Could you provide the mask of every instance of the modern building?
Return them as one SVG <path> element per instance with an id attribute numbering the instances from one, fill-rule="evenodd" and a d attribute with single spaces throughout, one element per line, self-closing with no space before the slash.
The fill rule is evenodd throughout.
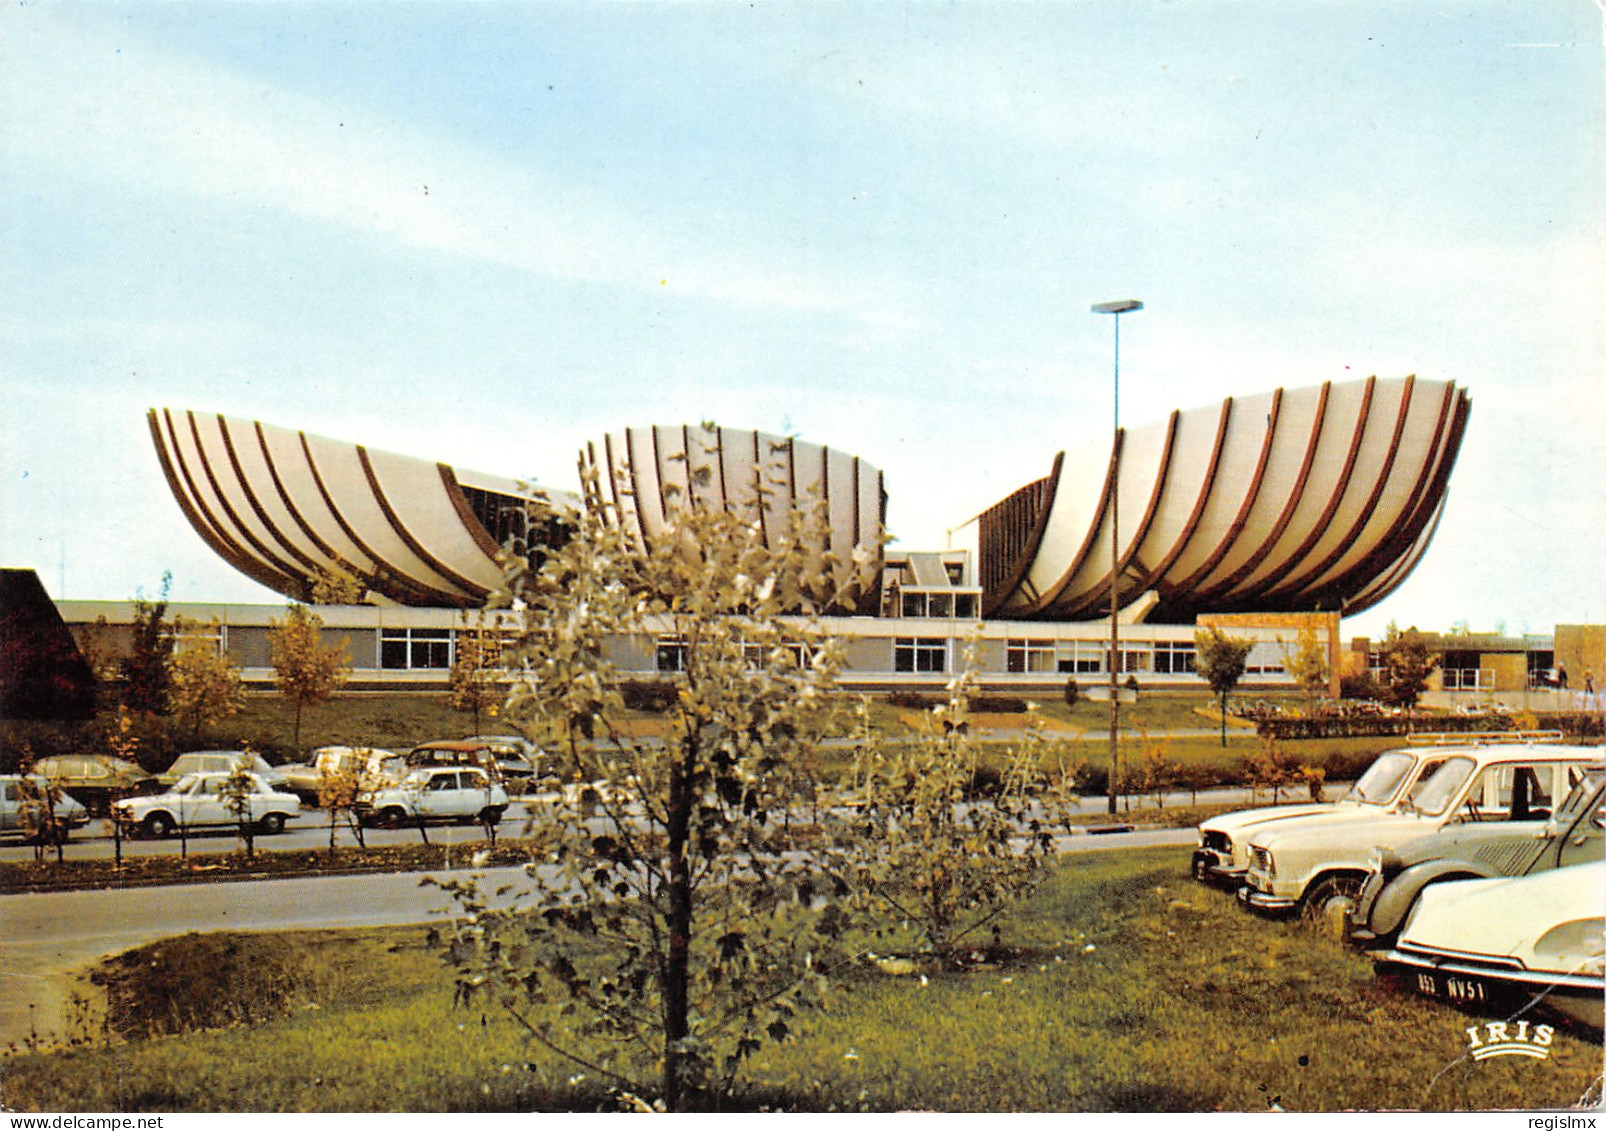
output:
<path id="1" fill-rule="evenodd" d="M 818 543 L 852 605 L 834 608 L 824 627 L 844 643 L 849 687 L 938 686 L 969 662 L 985 686 L 1048 690 L 1076 677 L 1094 694 L 1110 672 L 1108 609 L 1113 582 L 1122 623 L 1117 672 L 1150 686 L 1195 687 L 1193 632 L 1213 622 L 1256 641 L 1246 680 L 1250 686 L 1287 684 L 1287 658 L 1303 630 L 1314 629 L 1339 671 L 1339 619 L 1381 601 L 1405 579 L 1431 543 L 1470 410 L 1470 399 L 1454 383 L 1405 377 L 1279 390 L 1188 411 L 1051 461 L 1050 474 L 1013 492 L 979 517 L 977 551 L 892 553 L 884 549 L 887 493 L 881 471 L 860 457 L 811 443 L 734 429 L 678 426 L 623 429 L 585 447 L 580 490 L 552 489 L 256 422 L 166 408 L 147 414 L 156 451 L 180 511 L 211 549 L 253 579 L 299 601 L 330 575 L 355 579 L 363 602 L 320 609 L 330 633 L 347 638 L 359 686 L 428 688 L 445 682 L 459 634 L 501 614 L 481 611 L 501 583 L 503 554 L 539 556 L 568 537 L 585 493 L 606 504 L 641 545 L 650 546 L 685 499 L 743 514 L 759 539 L 782 537 L 798 503 L 821 507 L 827 533 Z M 279 607 L 217 605 L 174 610 L 208 629 L 256 681 L 268 679 L 267 633 Z M 644 676 L 676 670 L 677 642 L 667 629 L 614 641 L 612 660 Z M 121 603 L 62 602 L 63 615 L 82 633 L 102 617 L 113 635 L 132 613 Z"/>

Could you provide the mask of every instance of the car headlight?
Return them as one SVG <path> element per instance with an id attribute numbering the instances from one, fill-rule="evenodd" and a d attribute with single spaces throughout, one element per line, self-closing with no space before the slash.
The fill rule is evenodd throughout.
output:
<path id="1" fill-rule="evenodd" d="M 1576 919 L 1553 927 L 1538 939 L 1534 947 L 1535 957 L 1548 959 L 1560 963 L 1569 968 L 1581 963 L 1599 968 L 1603 953 L 1606 949 L 1606 922 L 1599 918 Z"/>

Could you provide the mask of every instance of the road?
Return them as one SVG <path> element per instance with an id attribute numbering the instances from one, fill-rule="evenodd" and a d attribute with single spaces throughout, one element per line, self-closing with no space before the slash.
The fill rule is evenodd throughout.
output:
<path id="1" fill-rule="evenodd" d="M 24 894 L 0 896 L 0 1045 L 65 1031 L 68 1001 L 76 985 L 75 974 L 99 959 L 158 939 L 187 933 L 226 930 L 276 930 L 395 925 L 426 922 L 447 917 L 452 903 L 437 887 L 421 885 L 419 872 Z M 1061 851 L 1070 852 L 1195 843 L 1195 830 L 1184 828 L 1062 838 Z M 517 898 L 529 881 L 520 868 L 502 868 L 484 872 L 487 890 L 510 884 L 509 899 Z M 470 875 L 466 870 L 429 872 L 439 878 Z"/>
<path id="2" fill-rule="evenodd" d="M 325 848 L 328 843 L 327 814 L 311 809 L 292 821 L 284 834 L 256 839 L 257 852 Z M 64 859 L 110 859 L 116 850 L 108 822 L 94 821 L 74 833 L 64 850 Z M 186 848 L 191 855 L 229 853 L 242 847 L 237 833 L 231 829 L 192 831 Z M 1197 791 L 1198 805 L 1240 805 L 1263 804 L 1270 800 L 1267 794 L 1253 796 L 1247 788 L 1233 787 Z M 431 826 L 427 831 L 432 844 L 460 844 L 484 840 L 484 830 L 477 826 Z M 157 841 L 125 838 L 121 849 L 125 856 L 169 855 L 180 852 L 177 837 Z M 367 829 L 364 836 L 369 845 L 419 843 L 417 829 Z M 524 805 L 515 801 L 505 816 L 501 828 L 503 835 L 520 835 L 526 820 Z M 19 862 L 33 859 L 34 849 L 21 843 L 0 843 L 0 862 Z M 1185 790 L 1164 795 L 1164 805 L 1169 808 L 1193 804 L 1195 795 Z M 1081 813 L 1095 815 L 1103 811 L 1104 798 L 1086 797 L 1081 800 Z M 1348 782 L 1327 782 L 1326 797 L 1337 798 L 1348 788 Z M 350 846 L 356 843 L 351 833 L 343 824 L 338 833 L 338 845 Z M 1133 799 L 1133 808 L 1153 808 L 1153 801 Z M 1284 796 L 1283 801 L 1304 802 L 1304 796 Z"/>

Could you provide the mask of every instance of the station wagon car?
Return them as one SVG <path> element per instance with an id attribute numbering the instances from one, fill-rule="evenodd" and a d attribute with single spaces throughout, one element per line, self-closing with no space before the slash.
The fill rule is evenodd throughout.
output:
<path id="1" fill-rule="evenodd" d="M 439 822 L 479 823 L 494 827 L 499 822 L 509 802 L 508 795 L 500 784 L 479 767 L 426 767 L 411 771 L 397 784 L 360 793 L 355 808 L 361 821 L 386 827 Z"/>
<path id="2" fill-rule="evenodd" d="M 1524 875 L 1606 858 L 1606 766 L 1595 765 L 1550 818 L 1521 821 L 1458 823 L 1436 834 L 1393 847 L 1378 848 L 1354 910 L 1350 941 L 1370 949 L 1389 944 L 1424 888 L 1431 884 L 1463 879 Z"/>
<path id="3" fill-rule="evenodd" d="M 1370 868 L 1373 848 L 1413 840 L 1456 825 L 1480 822 L 1542 822 L 1600 758 L 1598 747 L 1522 744 L 1453 746 L 1436 751 L 1445 756 L 1435 769 L 1397 805 L 1362 818 L 1339 821 L 1306 821 L 1267 826 L 1250 837 L 1250 864 L 1238 897 L 1254 909 L 1274 914 L 1297 911 L 1341 921 L 1350 914 Z"/>
<path id="4" fill-rule="evenodd" d="M 235 809 L 224 785 L 232 775 L 224 772 L 187 773 L 166 793 L 121 800 L 113 804 L 113 817 L 125 827 L 153 837 L 166 837 L 176 830 L 238 825 L 243 818 L 262 832 L 273 835 L 282 832 L 287 821 L 300 813 L 300 801 L 292 794 L 275 790 L 267 780 L 255 773 L 246 773 L 251 786 L 244 796 L 246 812 L 242 815 Z"/>
<path id="5" fill-rule="evenodd" d="M 1521 877 L 1467 880 L 1432 885 L 1421 893 L 1392 950 L 1373 952 L 1374 970 L 1384 981 L 1476 1011 L 1511 1017 L 1533 1003 L 1544 1011 L 1598 1030 L 1602 1027 L 1606 981 L 1603 977 L 1603 945 L 1606 941 L 1606 861 L 1567 866 Z"/>
<path id="6" fill-rule="evenodd" d="M 1201 882 L 1235 891 L 1243 884 L 1249 865 L 1251 837 L 1273 826 L 1281 828 L 1293 822 L 1364 820 L 1396 808 L 1408 799 L 1412 791 L 1450 756 L 1444 748 L 1426 744 L 1438 736 L 1412 736 L 1423 740 L 1423 744 L 1389 751 L 1380 755 L 1344 795 L 1335 802 L 1254 808 L 1219 815 L 1199 824 L 1199 844 L 1192 856 L 1192 875 Z"/>
<path id="7" fill-rule="evenodd" d="M 107 816 L 112 800 L 134 793 L 147 792 L 156 784 L 156 777 L 135 763 L 108 755 L 90 754 L 53 756 L 40 759 L 34 764 L 33 773 L 50 780 L 85 806 L 93 816 Z"/>

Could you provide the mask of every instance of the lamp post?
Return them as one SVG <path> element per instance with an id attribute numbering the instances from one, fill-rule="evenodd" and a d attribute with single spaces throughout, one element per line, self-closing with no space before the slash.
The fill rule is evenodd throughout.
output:
<path id="1" fill-rule="evenodd" d="M 1109 748 L 1108 813 L 1117 813 L 1118 780 L 1120 772 L 1118 670 L 1121 666 L 1118 629 L 1120 550 L 1118 519 L 1120 462 L 1118 447 L 1120 440 L 1119 405 L 1119 327 L 1121 314 L 1134 312 L 1144 309 L 1141 301 L 1129 299 L 1093 304 L 1090 312 L 1114 315 L 1114 359 L 1112 465 L 1110 503 L 1111 549 L 1110 594 L 1110 649 L 1108 662 L 1109 676 Z"/>

